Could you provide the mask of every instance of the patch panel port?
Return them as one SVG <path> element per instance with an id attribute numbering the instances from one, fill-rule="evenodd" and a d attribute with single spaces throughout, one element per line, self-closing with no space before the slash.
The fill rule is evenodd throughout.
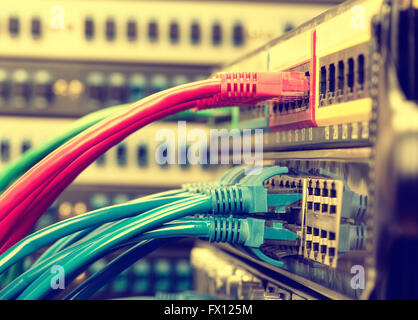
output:
<path id="1" fill-rule="evenodd" d="M 118 145 L 116 151 L 117 161 L 117 165 L 121 167 L 123 167 L 127 165 L 127 149 L 125 144 L 123 143 L 122 143 Z"/>
<path id="2" fill-rule="evenodd" d="M 319 182 L 317 182 L 316 185 L 314 192 L 315 197 L 316 196 L 320 196 L 321 192 L 321 190 L 319 186 Z"/>
<path id="3" fill-rule="evenodd" d="M 330 192 L 330 196 L 331 198 L 335 198 L 337 197 L 337 193 L 335 187 L 335 183 L 332 183 Z"/>
<path id="4" fill-rule="evenodd" d="M 320 245 L 320 252 L 323 256 L 324 255 L 327 253 L 327 245 Z"/>
<path id="5" fill-rule="evenodd" d="M 137 158 L 138 166 L 141 167 L 146 167 L 148 164 L 148 150 L 147 145 L 143 144 L 140 144 L 137 149 Z"/>
<path id="6" fill-rule="evenodd" d="M 313 193 L 312 180 L 310 180 L 308 184 L 308 195 L 313 195 Z"/>
<path id="7" fill-rule="evenodd" d="M 360 54 L 357 59 L 357 93 L 360 94 L 361 94 L 364 89 L 365 73 L 365 59 L 363 54 Z"/>
<path id="8" fill-rule="evenodd" d="M 344 77 L 345 79 L 344 70 L 344 61 L 340 60 L 338 63 L 338 70 L 337 89 L 337 97 L 341 97 L 344 93 Z"/>
<path id="9" fill-rule="evenodd" d="M 327 74 L 326 67 L 324 66 L 322 66 L 320 70 L 320 101 L 322 101 L 324 100 L 326 96 L 327 84 Z"/>
<path id="10" fill-rule="evenodd" d="M 0 144 L 0 158 L 1 162 L 5 163 L 10 161 L 11 153 L 11 146 L 9 140 L 7 140 L 3 139 Z"/>
<path id="11" fill-rule="evenodd" d="M 354 60 L 353 58 L 349 58 L 348 61 L 347 80 L 347 93 L 349 97 L 353 97 L 352 96 L 354 89 L 354 76 L 355 78 L 354 71 Z"/>
<path id="12" fill-rule="evenodd" d="M 315 242 L 314 244 L 313 242 L 313 251 L 315 252 L 319 252 L 319 243 Z"/>
<path id="13" fill-rule="evenodd" d="M 331 99 L 330 103 L 334 102 L 331 100 L 334 98 L 335 92 L 335 66 L 333 63 L 329 65 L 328 84 L 328 98 Z"/>
<path id="14" fill-rule="evenodd" d="M 219 23 L 215 23 L 212 27 L 212 44 L 215 46 L 217 46 L 221 44 L 222 40 L 222 28 L 220 24 Z"/>

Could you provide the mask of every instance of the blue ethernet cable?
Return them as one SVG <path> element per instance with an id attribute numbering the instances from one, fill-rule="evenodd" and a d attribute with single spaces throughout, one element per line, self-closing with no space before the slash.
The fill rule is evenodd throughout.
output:
<path id="1" fill-rule="evenodd" d="M 151 252 L 169 243 L 182 239 L 183 238 L 173 238 L 169 239 L 159 239 L 145 240 L 137 244 L 113 260 L 103 269 L 91 276 L 77 287 L 70 293 L 64 297 L 64 300 L 84 300 L 88 299 L 104 285 L 110 281 L 127 268 Z"/>

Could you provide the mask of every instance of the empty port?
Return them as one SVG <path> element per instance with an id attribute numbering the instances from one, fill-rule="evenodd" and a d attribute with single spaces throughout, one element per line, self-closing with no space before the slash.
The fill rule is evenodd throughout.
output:
<path id="1" fill-rule="evenodd" d="M 328 248 L 328 253 L 330 257 L 334 257 L 335 255 L 335 248 Z"/>
<path id="2" fill-rule="evenodd" d="M 308 240 L 306 242 L 306 249 L 310 250 L 312 247 L 312 241 Z"/>
<path id="3" fill-rule="evenodd" d="M 322 204 L 321 207 L 321 212 L 328 212 L 328 204 Z"/>
<path id="4" fill-rule="evenodd" d="M 1 162 L 6 162 L 10 161 L 10 147 L 11 149 L 10 142 L 7 140 L 2 140 L 0 144 L 0 154 Z"/>
<path id="5" fill-rule="evenodd" d="M 330 197 L 332 198 L 336 198 L 337 194 L 336 193 L 335 185 L 333 182 L 332 187 L 332 189 L 330 191 Z"/>
<path id="6" fill-rule="evenodd" d="M 158 40 L 158 26 L 157 22 L 153 21 L 150 21 L 148 24 L 148 39 L 152 42 L 154 42 Z"/>
<path id="7" fill-rule="evenodd" d="M 327 238 L 327 231 L 325 230 L 321 230 L 321 238 Z"/>
<path id="8" fill-rule="evenodd" d="M 193 22 L 191 26 L 190 33 L 190 37 L 191 43 L 195 45 L 196 44 L 200 43 L 201 39 L 201 33 L 200 26 L 197 22 Z"/>
<path id="9" fill-rule="evenodd" d="M 319 251 L 319 243 L 313 243 L 313 250 L 315 251 Z"/>
<path id="10" fill-rule="evenodd" d="M 41 37 L 42 33 L 42 26 L 40 18 L 36 17 L 33 17 L 31 21 L 31 31 L 32 37 L 36 39 L 40 37 Z"/>
<path id="11" fill-rule="evenodd" d="M 328 92 L 333 94 L 331 95 L 332 97 L 335 90 L 335 66 L 334 64 L 330 64 L 329 67 L 328 84 Z"/>
<path id="12" fill-rule="evenodd" d="M 31 142 L 28 140 L 24 140 L 22 143 L 21 147 L 21 151 L 22 155 L 24 153 L 31 148 Z"/>
<path id="13" fill-rule="evenodd" d="M 336 206 L 334 205 L 330 205 L 330 211 L 329 209 L 330 214 L 335 214 L 336 212 Z"/>
<path id="14" fill-rule="evenodd" d="M 4 105 L 5 104 L 5 100 L 7 100 L 10 94 L 10 79 L 9 75 L 7 71 L 3 69 L 0 69 L 0 106 Z"/>
<path id="15" fill-rule="evenodd" d="M 52 81 L 52 77 L 48 71 L 44 70 L 36 71 L 33 77 L 33 92 L 34 98 L 33 103 L 36 108 L 41 109 L 46 107 L 52 99 L 53 97 Z"/>
<path id="16" fill-rule="evenodd" d="M 127 37 L 129 41 L 135 41 L 137 38 L 137 24 L 135 20 L 129 20 L 127 23 L 126 31 Z"/>
<path id="17" fill-rule="evenodd" d="M 129 85 L 130 95 L 129 100 L 131 101 L 135 101 L 143 98 L 146 94 L 147 79 L 146 79 L 145 75 L 144 75 L 140 73 L 136 73 L 131 76 L 129 80 Z"/>
<path id="18" fill-rule="evenodd" d="M 317 228 L 313 228 L 313 235 L 315 236 L 319 236 L 319 229 Z"/>
<path id="19" fill-rule="evenodd" d="M 108 18 L 106 21 L 105 26 L 105 30 L 106 38 L 108 41 L 112 41 L 115 39 L 116 29 L 115 22 L 113 18 Z"/>
<path id="20" fill-rule="evenodd" d="M 174 44 L 174 43 L 178 43 L 179 39 L 179 26 L 177 22 L 172 22 L 170 23 L 169 32 L 170 42 Z"/>
<path id="21" fill-rule="evenodd" d="M 94 36 L 95 31 L 94 28 L 94 23 L 93 19 L 88 17 L 87 19 L 86 17 L 84 24 L 84 28 L 85 38 L 88 40 L 92 39 Z"/>
<path id="22" fill-rule="evenodd" d="M 88 95 L 90 99 L 90 103 L 92 107 L 97 107 L 101 106 L 101 105 L 105 99 L 105 92 L 106 92 L 104 75 L 101 73 L 97 72 L 93 72 L 89 74 L 88 74 L 86 79 L 87 89 Z"/>
<path id="23" fill-rule="evenodd" d="M 357 63 L 357 82 L 359 86 L 359 89 L 363 89 L 365 74 L 365 59 L 363 54 L 362 54 L 358 56 Z"/>
<path id="24" fill-rule="evenodd" d="M 138 166 L 140 167 L 144 167 L 148 165 L 148 149 L 146 145 L 144 144 L 142 144 L 138 146 L 137 152 L 137 156 Z"/>
<path id="25" fill-rule="evenodd" d="M 321 244 L 320 249 L 321 254 L 326 254 L 327 250 L 327 246 L 326 245 L 322 245 Z"/>
<path id="26" fill-rule="evenodd" d="M 128 98 L 128 88 L 126 82 L 125 76 L 121 73 L 117 72 L 110 74 L 108 78 L 108 92 L 109 104 L 113 105 L 114 104 L 123 103 L 127 102 Z"/>
<path id="27" fill-rule="evenodd" d="M 320 191 L 321 191 L 319 187 L 319 183 L 317 181 L 316 186 L 314 192 L 315 196 L 320 196 Z"/>
<path id="28" fill-rule="evenodd" d="M 336 235 L 335 232 L 329 232 L 329 239 L 330 241 L 334 241 L 336 239 Z"/>
<path id="29" fill-rule="evenodd" d="M 349 58 L 348 60 L 348 64 L 347 81 L 347 88 L 349 93 L 352 93 L 354 88 L 354 62 L 353 58 Z"/>
<path id="30" fill-rule="evenodd" d="M 26 100 L 29 100 L 31 94 L 30 81 L 29 75 L 28 72 L 23 69 L 18 69 L 13 72 L 12 77 L 11 94 L 13 97 L 15 101 L 17 107 L 22 107 L 22 103 L 25 103 Z"/>
<path id="31" fill-rule="evenodd" d="M 99 166 L 104 166 L 104 165 L 106 161 L 105 154 L 102 154 L 98 159 L 97 157 L 96 164 Z"/>
<path id="32" fill-rule="evenodd" d="M 9 32 L 12 37 L 15 37 L 19 35 L 20 29 L 20 21 L 18 17 L 17 16 L 13 16 L 9 18 L 9 22 L 8 25 Z"/>
<path id="33" fill-rule="evenodd" d="M 345 78 L 344 71 L 344 63 L 343 61 L 339 61 L 338 64 L 338 73 L 337 90 L 337 95 L 343 95 L 344 91 L 344 76 Z"/>
<path id="34" fill-rule="evenodd" d="M 234 46 L 242 46 L 244 42 L 244 29 L 241 23 L 237 22 L 233 27 L 233 42 Z"/>
<path id="35" fill-rule="evenodd" d="M 327 74 L 326 68 L 324 65 L 322 68 L 321 66 L 320 81 L 320 99 L 324 99 L 326 94 L 326 72 Z"/>
<path id="36" fill-rule="evenodd" d="M 308 234 L 312 234 L 312 227 L 308 226 L 306 228 L 306 233 Z"/>
<path id="37" fill-rule="evenodd" d="M 220 45 L 222 41 L 222 28 L 220 24 L 219 23 L 215 23 L 212 28 L 212 44 L 216 46 L 216 45 Z"/>
<path id="38" fill-rule="evenodd" d="M 307 202 L 307 208 L 308 210 L 312 210 L 313 207 L 313 203 L 311 202 Z"/>
<path id="39" fill-rule="evenodd" d="M 314 203 L 314 211 L 319 211 L 320 209 L 320 203 Z"/>
<path id="40" fill-rule="evenodd" d="M 122 143 L 118 145 L 116 150 L 117 156 L 117 162 L 118 166 L 126 166 L 127 162 L 127 152 L 126 145 Z"/>

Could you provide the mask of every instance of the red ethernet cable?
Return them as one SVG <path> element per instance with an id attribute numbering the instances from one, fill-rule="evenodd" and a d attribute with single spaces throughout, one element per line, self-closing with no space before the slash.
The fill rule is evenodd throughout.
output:
<path id="1" fill-rule="evenodd" d="M 108 148 L 109 141 L 112 137 L 109 138 L 89 150 L 74 161 L 61 172 L 54 177 L 50 179 L 40 186 L 32 193 L 30 197 L 26 199 L 15 208 L 8 217 L 3 220 L 4 226 L 8 231 L 5 235 L 7 240 L 0 248 L 0 253 L 6 250 L 12 245 L 24 237 L 29 232 L 40 216 L 44 213 L 67 186 L 92 162 L 99 156 L 105 152 L 103 148 Z M 175 113 L 192 108 L 197 104 L 194 100 L 190 102 L 175 106 L 174 111 L 166 109 L 164 113 Z M 132 129 L 131 125 L 120 133 L 127 136 Z M 16 224 L 17 220 L 22 220 L 16 228 L 11 228 L 11 226 Z M 23 216 L 16 213 L 24 211 L 23 210 L 27 213 Z M 134 123 L 136 129 L 139 123 Z M 30 212 L 30 216 L 26 215 Z"/>
<path id="2" fill-rule="evenodd" d="M 145 125 L 168 115 L 193 107 L 195 103 L 181 104 L 185 101 L 204 98 L 197 108 L 205 107 L 205 104 L 216 102 L 213 107 L 226 105 L 247 104 L 273 98 L 286 98 L 299 97 L 304 94 L 308 88 L 306 78 L 300 73 L 260 73 L 220 74 L 217 79 L 204 81 L 178 87 L 150 97 L 122 114 L 103 121 L 96 126 L 77 136 L 52 153 L 30 170 L 0 197 L 0 207 L 4 208 L 1 215 L 3 219 L 0 223 L 1 245 L 1 253 L 13 244 L 29 230 L 43 212 L 66 187 L 74 180 L 76 176 L 98 157 L 111 147 L 123 140 L 126 136 Z M 18 225 L 18 231 L 13 227 L 24 217 L 24 222 Z M 164 109 L 161 105 L 174 107 Z"/>

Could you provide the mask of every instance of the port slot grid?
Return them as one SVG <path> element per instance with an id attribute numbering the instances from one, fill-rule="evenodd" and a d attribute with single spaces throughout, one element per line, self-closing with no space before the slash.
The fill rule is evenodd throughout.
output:
<path id="1" fill-rule="evenodd" d="M 370 58 L 370 51 L 368 42 L 319 58 L 319 70 L 320 78 L 319 85 L 320 87 L 318 107 L 322 107 L 359 99 L 370 96 L 368 87 L 369 77 L 368 69 Z M 339 74 L 343 71 L 343 75 Z M 350 87 L 350 82 L 352 82 Z"/>
<path id="2" fill-rule="evenodd" d="M 308 109 L 299 112 L 286 114 L 276 114 L 272 111 L 273 106 L 270 102 L 269 109 L 269 126 L 271 131 L 280 131 L 292 129 L 297 129 L 317 126 L 315 119 L 315 96 L 316 74 L 316 31 L 313 29 L 311 39 L 311 50 L 312 52 L 311 59 L 285 69 L 282 71 L 308 71 L 310 75 L 310 82 L 309 105 Z"/>

